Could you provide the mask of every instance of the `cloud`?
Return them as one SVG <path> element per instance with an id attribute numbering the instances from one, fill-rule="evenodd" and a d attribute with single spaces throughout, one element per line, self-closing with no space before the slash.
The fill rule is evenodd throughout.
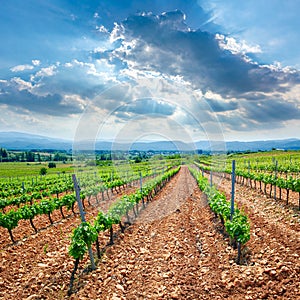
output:
<path id="1" fill-rule="evenodd" d="M 19 65 L 14 67 L 10 69 L 13 72 L 21 72 L 27 70 L 31 70 L 35 67 L 34 66 L 26 64 L 27 65 Z"/>
<path id="2" fill-rule="evenodd" d="M 70 103 L 64 103 L 62 96 L 58 95 L 58 94 L 42 96 L 38 96 L 30 93 L 27 91 L 23 90 L 18 93 L 10 94 L 0 95 L 0 103 L 5 104 L 9 106 L 16 107 L 25 111 L 35 112 L 41 114 L 51 115 L 58 116 L 66 116 L 70 114 L 78 114 L 83 112 L 82 107 L 78 106 L 74 102 Z"/>
<path id="3" fill-rule="evenodd" d="M 205 31 L 204 28 L 211 28 L 209 16 L 205 14 L 199 16 L 204 27 L 196 30 L 187 25 L 188 16 L 179 10 L 157 14 L 146 12 L 141 12 L 115 24 L 111 27 L 99 23 L 96 28 L 99 41 L 89 44 L 90 49 L 83 49 L 84 57 L 67 60 L 47 66 L 36 60 L 32 60 L 32 65 L 20 65 L 11 69 L 12 72 L 31 71 L 31 76 L 26 72 L 10 79 L 0 81 L 0 105 L 13 109 L 18 109 L 19 114 L 31 112 L 44 115 L 67 117 L 80 114 L 88 107 L 104 114 L 110 114 L 114 121 L 112 126 L 118 122 L 123 124 L 130 120 L 144 117 L 148 120 L 156 118 L 154 122 L 161 118 L 187 126 L 191 129 L 200 123 L 203 128 L 211 128 L 219 121 L 225 132 L 282 127 L 290 120 L 299 120 L 299 92 L 300 80 L 299 71 L 291 68 L 282 68 L 280 64 L 264 65 L 255 60 L 255 55 L 262 51 L 259 45 L 252 45 L 220 33 Z M 141 84 L 145 78 L 158 79 L 156 85 L 150 82 Z M 95 14 L 93 21 L 101 22 L 99 15 Z M 113 85 L 119 88 L 109 90 Z"/>
<path id="4" fill-rule="evenodd" d="M 234 54 L 243 54 L 243 55 L 251 53 L 262 53 L 262 51 L 259 45 L 249 46 L 245 40 L 240 41 L 242 42 L 238 42 L 235 38 L 223 35 L 224 34 L 218 34 L 218 32 L 215 36 L 216 40 L 220 41 L 219 42 L 219 46 L 223 49 L 228 50 Z"/>
<path id="5" fill-rule="evenodd" d="M 33 70 L 35 67 L 40 65 L 40 61 L 38 60 L 32 60 L 32 65 L 26 64 L 22 65 L 18 65 L 11 68 L 10 70 L 13 72 L 22 72 L 28 70 Z"/>
<path id="6" fill-rule="evenodd" d="M 245 40 L 240 42 L 229 36 L 207 32 L 200 29 L 194 30 L 187 26 L 184 13 L 176 9 L 176 11 L 156 15 L 151 13 L 143 13 L 131 16 L 114 26 L 110 36 L 110 42 L 114 45 L 115 49 L 96 52 L 99 57 L 104 57 L 110 64 L 121 66 L 119 73 L 134 79 L 151 74 L 167 78 L 176 77 L 189 84 L 195 90 L 201 91 L 202 95 L 206 95 L 201 99 L 207 104 L 200 108 L 199 114 L 205 110 L 206 114 L 203 118 L 207 123 L 212 113 L 219 117 L 225 132 L 234 127 L 234 122 L 241 125 L 235 127 L 236 131 L 254 128 L 261 128 L 268 122 L 278 127 L 283 126 L 287 120 L 299 119 L 299 105 L 295 104 L 297 100 L 291 97 L 287 100 L 285 95 L 290 93 L 293 88 L 300 84 L 300 71 L 289 67 L 283 68 L 278 64 L 268 65 L 259 63 L 255 58 L 255 54 L 263 52 L 259 45 L 249 45 Z M 128 117 L 129 110 L 126 115 L 118 114 L 119 117 Z M 282 111 L 287 111 L 284 117 Z M 181 101 L 186 102 L 183 97 Z M 196 110 L 192 110 L 197 114 Z"/>
<path id="7" fill-rule="evenodd" d="M 31 82 L 26 81 L 18 77 L 15 77 L 11 79 L 11 83 L 14 84 L 17 89 L 17 90 L 21 91 L 22 90 L 29 90 L 33 88 L 31 87 L 33 87 Z"/>
<path id="8" fill-rule="evenodd" d="M 299 104 L 298 106 L 294 103 L 288 102 L 281 98 L 274 99 L 270 98 L 270 99 L 262 101 L 258 101 L 252 102 L 246 101 L 243 106 L 244 110 L 244 115 L 246 119 L 254 120 L 262 124 L 268 123 L 272 122 L 273 123 L 285 121 L 290 120 L 300 120 L 300 115 Z"/>
<path id="9" fill-rule="evenodd" d="M 39 66 L 40 64 L 40 60 L 32 60 L 32 64 L 35 66 Z"/>
<path id="10" fill-rule="evenodd" d="M 162 116 L 171 116 L 174 112 L 176 108 L 170 104 L 165 101 L 162 101 L 154 99 L 140 99 L 135 101 L 127 103 L 122 106 L 118 109 L 118 112 L 122 112 L 131 113 L 139 115 L 157 115 L 161 117 Z"/>
<path id="11" fill-rule="evenodd" d="M 96 30 L 102 33 L 108 33 L 108 29 L 106 28 L 102 25 L 100 26 L 96 26 Z"/>
<path id="12" fill-rule="evenodd" d="M 217 112 L 217 117 L 225 133 L 233 131 L 238 132 L 256 132 L 257 136 L 258 131 L 263 132 L 267 130 L 275 130 L 284 128 L 284 126 L 294 124 L 289 131 L 296 131 L 293 129 L 299 127 L 300 115 L 299 104 L 285 100 L 281 98 L 273 98 L 269 97 L 261 100 L 249 101 L 245 99 L 240 99 L 239 102 L 238 109 L 233 111 L 227 110 Z M 256 135 L 252 136 L 257 139 Z M 284 136 L 281 131 L 282 138 Z M 276 139 L 276 134 L 274 136 Z"/>
<path id="13" fill-rule="evenodd" d="M 229 32 L 233 35 L 247 41 L 252 41 L 256 44 L 258 43 L 263 51 L 259 54 L 259 58 L 263 61 L 271 62 L 275 59 L 280 61 L 286 65 L 291 65 L 299 67 L 299 50 L 298 43 L 300 36 L 299 31 L 294 29 L 299 27 L 300 23 L 298 12 L 300 7 L 298 1 L 283 1 L 279 0 L 267 1 L 242 1 L 198 0 L 199 5 L 204 5 L 206 10 L 212 12 L 215 16 L 215 21 L 224 28 L 217 32 Z"/>
<path id="14" fill-rule="evenodd" d="M 26 82 L 19 78 L 13 78 L 11 82 L 3 84 L 0 84 L 0 88 L 2 92 L 0 94 L 0 105 L 10 108 L 15 111 L 17 111 L 21 114 L 28 112 L 34 112 L 40 114 L 58 116 L 67 116 L 73 114 L 78 114 L 82 113 L 84 109 L 84 105 L 82 99 L 77 96 L 63 96 L 58 94 L 54 94 L 38 95 L 33 93 L 31 84 Z"/>
<path id="15" fill-rule="evenodd" d="M 284 85 L 288 83 L 300 83 L 299 73 L 289 72 L 280 69 L 276 70 L 271 66 L 261 65 L 245 55 L 249 52 L 260 52 L 259 46 L 249 46 L 243 41 L 240 45 L 233 39 L 224 37 L 220 47 L 220 35 L 216 36 L 208 32 L 197 30 L 191 30 L 185 23 L 185 16 L 180 10 L 160 15 L 147 14 L 131 16 L 119 24 L 116 24 L 111 34 L 111 42 L 117 42 L 121 45 L 110 53 L 110 62 L 115 58 L 121 61 L 128 67 L 143 70 L 155 70 L 162 73 L 181 75 L 184 79 L 203 91 L 212 90 L 225 96 L 236 97 L 245 93 L 256 92 L 272 92 L 289 90 Z"/>
<path id="16" fill-rule="evenodd" d="M 113 84 L 117 84 L 113 72 L 114 67 L 103 60 L 95 60 L 92 62 L 84 62 L 75 59 L 64 64 L 57 63 L 46 67 L 38 68 L 38 62 L 35 62 L 37 70 L 29 76 L 27 73 L 25 77 L 14 77 L 9 80 L 1 80 L 0 85 L 0 104 L 4 105 L 9 109 L 14 110 L 18 107 L 19 114 L 31 112 L 45 115 L 66 117 L 75 114 L 81 114 L 84 110 L 86 106 L 90 104 L 90 100 L 94 98 L 106 88 Z M 99 107 L 104 105 L 101 103 L 97 103 Z M 115 103 L 119 100 L 114 100 Z"/>
<path id="17" fill-rule="evenodd" d="M 51 65 L 51 66 L 43 68 L 35 74 L 35 77 L 47 77 L 55 75 L 57 67 L 56 65 Z"/>
<path id="18" fill-rule="evenodd" d="M 226 111 L 230 111 L 237 110 L 239 105 L 237 101 L 230 101 L 226 100 L 225 102 L 223 99 L 223 101 L 212 99 L 206 99 L 206 101 L 213 111 L 217 113 L 220 112 Z"/>
<path id="19" fill-rule="evenodd" d="M 34 84 L 34 89 L 35 93 L 44 95 L 48 93 L 57 93 L 63 95 L 78 95 L 83 98 L 90 99 L 94 98 L 98 94 L 110 85 L 115 84 L 116 82 L 113 70 L 115 68 L 104 60 L 96 60 L 89 62 L 80 61 L 75 59 L 74 60 L 60 65 L 54 65 L 47 68 L 43 68 L 35 74 L 32 75 L 31 80 Z M 44 76 L 45 73 L 49 76 Z"/>

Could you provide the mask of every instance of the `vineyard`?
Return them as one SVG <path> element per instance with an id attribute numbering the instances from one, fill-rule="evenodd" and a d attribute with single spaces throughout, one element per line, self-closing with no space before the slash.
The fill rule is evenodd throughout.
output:
<path id="1" fill-rule="evenodd" d="M 93 169 L 83 166 L 73 174 L 67 173 L 1 179 L 0 187 L 0 298 L 5 299 L 293 299 L 300 298 L 300 152 L 273 151 L 264 153 L 217 155 L 191 155 L 178 159 L 157 159 L 137 163 L 102 166 Z"/>

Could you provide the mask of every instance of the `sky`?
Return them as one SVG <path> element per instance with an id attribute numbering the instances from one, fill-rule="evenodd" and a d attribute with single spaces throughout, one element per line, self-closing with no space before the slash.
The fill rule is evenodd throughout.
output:
<path id="1" fill-rule="evenodd" d="M 0 131 L 17 131 L 68 139 L 93 139 L 126 141 L 153 140 L 157 139 L 189 141 L 210 140 L 246 141 L 291 138 L 300 138 L 300 17 L 300 0 L 251 0 L 247 1 L 231 0 L 145 0 L 141 1 L 91 0 L 12 0 L 2 1 L 0 13 Z"/>

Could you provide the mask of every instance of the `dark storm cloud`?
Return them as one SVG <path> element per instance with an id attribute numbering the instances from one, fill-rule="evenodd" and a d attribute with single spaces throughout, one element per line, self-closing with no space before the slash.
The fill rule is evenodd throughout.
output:
<path id="1" fill-rule="evenodd" d="M 169 73 L 173 75 L 181 75 L 196 86 L 204 91 L 208 90 L 212 90 L 225 96 L 237 96 L 248 92 L 270 92 L 279 91 L 283 92 L 288 88 L 281 85 L 287 83 L 293 84 L 300 83 L 299 72 L 286 72 L 263 65 L 251 62 L 242 54 L 235 54 L 220 47 L 215 35 L 201 30 L 190 30 L 184 20 L 184 14 L 180 11 L 174 11 L 157 16 L 152 14 L 131 16 L 121 23 L 120 32 L 126 42 L 135 41 L 135 46 L 125 53 L 121 50 L 116 53 L 120 59 L 133 61 L 137 68 L 144 68 L 149 66 L 163 73 Z"/>
<path id="2" fill-rule="evenodd" d="M 21 111 L 28 111 L 35 112 L 41 114 L 51 115 L 56 116 L 65 116 L 71 114 L 77 114 L 82 113 L 83 109 L 74 101 L 66 103 L 61 95 L 57 94 L 49 94 L 44 96 L 40 96 L 33 94 L 26 90 L 22 90 L 20 91 L 16 90 L 8 91 L 2 88 L 3 93 L 0 94 L 0 104 L 4 104 L 10 107 L 14 108 L 14 107 Z"/>
<path id="3" fill-rule="evenodd" d="M 216 112 L 220 112 L 227 111 L 236 110 L 238 107 L 238 102 L 236 101 L 225 101 L 210 99 L 206 99 L 206 101 L 212 110 L 212 111 Z"/>
<path id="4" fill-rule="evenodd" d="M 233 118 L 242 118 L 251 127 L 259 127 L 259 123 L 276 122 L 299 119 L 299 108 L 296 100 L 286 100 L 284 94 L 300 83 L 299 71 L 289 68 L 283 69 L 270 65 L 261 64 L 246 56 L 245 52 L 230 51 L 220 46 L 215 34 L 201 29 L 193 30 L 186 25 L 184 13 L 178 10 L 158 15 L 149 13 L 131 16 L 119 24 L 111 34 L 118 45 L 110 54 L 110 59 L 115 58 L 124 62 L 129 70 L 154 71 L 172 76 L 180 76 L 187 82 L 191 83 L 193 88 L 201 90 L 203 94 L 210 91 L 224 99 L 212 99 L 206 100 L 212 110 L 217 114 L 224 112 L 230 112 L 232 117 L 220 116 L 223 121 L 230 126 L 236 122 Z"/>
<path id="5" fill-rule="evenodd" d="M 258 121 L 260 123 L 278 122 L 290 120 L 294 119 L 295 120 L 300 120 L 300 111 L 295 103 L 288 102 L 281 99 L 270 99 L 265 101 L 253 102 L 244 102 L 245 114 L 245 118 Z"/>
<path id="6" fill-rule="evenodd" d="M 232 130 L 242 131 L 265 130 L 271 130 L 282 127 L 283 122 L 291 120 L 300 120 L 300 113 L 299 109 L 295 103 L 285 101 L 279 98 L 271 99 L 259 101 L 253 101 L 241 100 L 241 103 L 239 105 L 242 109 L 237 112 L 239 113 L 234 112 L 234 111 L 223 114 L 218 114 L 218 118 L 221 123 L 226 125 Z"/>

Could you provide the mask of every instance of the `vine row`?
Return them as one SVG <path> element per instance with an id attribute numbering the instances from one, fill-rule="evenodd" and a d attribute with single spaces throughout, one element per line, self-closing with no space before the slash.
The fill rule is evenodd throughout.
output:
<path id="1" fill-rule="evenodd" d="M 219 217 L 224 227 L 230 238 L 232 245 L 237 246 L 238 250 L 237 263 L 240 264 L 241 254 L 241 246 L 248 242 L 250 238 L 250 224 L 247 216 L 239 208 L 235 208 L 233 215 L 231 215 L 231 203 L 227 201 L 226 196 L 217 189 L 214 185 L 210 185 L 209 180 L 203 176 L 194 168 L 189 168 L 191 173 L 196 180 L 201 191 L 204 192 L 207 197 L 208 203 L 211 209 L 215 214 L 215 216 Z"/>

